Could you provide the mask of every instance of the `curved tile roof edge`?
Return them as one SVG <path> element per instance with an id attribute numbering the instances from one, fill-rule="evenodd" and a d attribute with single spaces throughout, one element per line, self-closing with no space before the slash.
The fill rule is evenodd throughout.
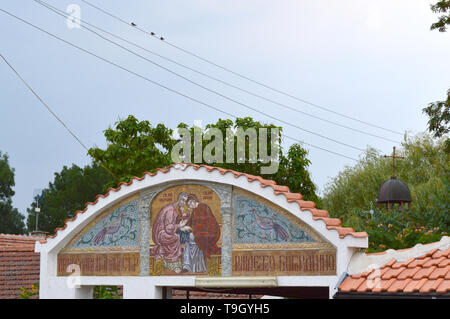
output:
<path id="1" fill-rule="evenodd" d="M 365 268 L 361 267 L 357 273 L 350 273 L 341 283 L 338 288 L 340 292 L 345 293 L 429 293 L 450 294 L 450 237 L 444 235 L 440 241 L 427 244 L 418 244 L 415 246 L 407 249 L 393 250 L 391 249 L 381 253 L 371 254 L 364 254 L 365 258 L 371 259 L 372 263 L 377 260 L 383 262 L 377 267 L 372 267 L 377 264 L 372 264 Z M 352 263 L 361 262 L 361 257 L 358 257 L 354 260 L 350 261 L 349 269 Z M 378 273 L 375 271 L 379 269 Z"/>
<path id="2" fill-rule="evenodd" d="M 396 250 L 392 249 L 389 249 L 383 252 L 377 253 L 356 252 L 350 261 L 348 268 L 348 275 L 355 275 L 363 273 L 369 270 L 370 266 L 373 269 L 381 268 L 393 261 L 396 262 L 403 262 L 412 258 L 418 258 L 435 250 L 445 250 L 450 248 L 450 236 L 443 236 L 440 240 L 436 242 L 425 244 L 419 243 L 410 248 Z"/>
<path id="3" fill-rule="evenodd" d="M 3 239 L 19 240 L 30 241 L 38 241 L 42 242 L 44 238 L 40 237 L 31 235 L 27 235 L 13 234 L 0 233 L 0 238 Z"/>
<path id="4" fill-rule="evenodd" d="M 310 211 L 314 220 L 321 220 L 325 223 L 327 230 L 336 230 L 340 238 L 342 239 L 349 235 L 355 238 L 367 238 L 368 236 L 367 232 L 357 232 L 348 227 L 341 227 L 341 221 L 337 218 L 330 218 L 328 211 L 319 209 L 317 209 L 315 203 L 311 201 L 303 201 L 301 193 L 291 193 L 288 186 L 277 185 L 275 181 L 263 179 L 261 176 L 257 176 L 228 169 L 218 167 L 188 163 L 175 163 L 177 164 L 172 164 L 165 169 L 157 168 L 154 173 L 144 172 L 143 177 L 132 177 L 128 183 L 122 182 L 119 183 L 117 188 L 111 188 L 107 189 L 105 194 L 98 194 L 94 202 L 87 202 L 83 210 L 77 210 L 72 218 L 65 220 L 63 227 L 59 227 L 55 229 L 55 234 L 51 235 L 47 235 L 41 243 L 45 244 L 48 238 L 55 238 L 60 230 L 64 230 L 67 226 L 67 222 L 72 222 L 76 220 L 78 215 L 83 213 L 87 210 L 89 205 L 94 206 L 97 204 L 99 198 L 105 198 L 109 196 L 110 192 L 117 192 L 124 186 L 129 186 L 135 181 L 141 181 L 147 176 L 153 177 L 159 173 L 168 173 L 174 167 L 180 168 L 180 164 L 184 171 L 187 167 L 193 167 L 196 171 L 203 167 L 209 172 L 216 170 L 223 175 L 230 173 L 236 178 L 243 176 L 246 177 L 249 183 L 256 181 L 260 182 L 261 187 L 272 187 L 275 195 L 284 195 L 288 203 L 289 202 L 296 202 L 298 205 L 301 211 Z"/>

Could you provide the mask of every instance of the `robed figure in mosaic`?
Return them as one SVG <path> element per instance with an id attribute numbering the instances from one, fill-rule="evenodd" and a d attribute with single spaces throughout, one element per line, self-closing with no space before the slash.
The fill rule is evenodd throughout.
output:
<path id="1" fill-rule="evenodd" d="M 178 273 L 180 273 L 182 269 L 182 247 L 179 234 L 180 222 L 180 216 L 183 212 L 188 196 L 185 192 L 178 193 L 177 201 L 167 205 L 160 210 L 153 225 L 152 232 L 152 239 L 155 245 L 151 250 L 150 253 L 155 256 L 157 260 L 163 260 L 165 267 Z"/>
<path id="2" fill-rule="evenodd" d="M 206 271 L 206 259 L 213 255 L 220 254 L 220 248 L 216 245 L 220 237 L 220 227 L 211 209 L 207 204 L 200 202 L 195 194 L 190 194 L 187 200 L 187 204 L 189 209 L 189 219 L 185 227 L 189 227 L 190 235 L 184 243 L 183 268 L 183 272 L 202 272 Z"/>

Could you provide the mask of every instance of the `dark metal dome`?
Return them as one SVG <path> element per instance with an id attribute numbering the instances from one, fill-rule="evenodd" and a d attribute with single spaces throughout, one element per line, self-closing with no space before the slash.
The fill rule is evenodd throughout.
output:
<path id="1" fill-rule="evenodd" d="M 405 183 L 393 176 L 393 177 L 382 184 L 379 191 L 378 196 L 377 203 L 380 204 L 384 203 L 388 204 L 393 203 L 400 203 L 398 204 L 408 203 L 412 202 L 410 191 L 408 187 Z"/>

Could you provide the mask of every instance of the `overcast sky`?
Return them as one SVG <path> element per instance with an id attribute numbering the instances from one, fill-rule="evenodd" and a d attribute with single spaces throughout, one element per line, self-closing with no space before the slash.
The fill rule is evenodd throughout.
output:
<path id="1" fill-rule="evenodd" d="M 415 0 L 271 0 L 183 0 L 160 1 L 138 0 L 88 0 L 93 3 L 147 30 L 156 32 L 175 44 L 252 78 L 307 100 L 359 119 L 402 132 L 417 133 L 426 129 L 427 118 L 420 110 L 430 102 L 443 99 L 450 84 L 450 34 L 428 30 L 437 17 L 430 9 L 431 1 Z M 0 51 L 87 146 L 105 146 L 103 130 L 118 120 L 132 114 L 140 120 L 148 120 L 154 125 L 161 123 L 174 129 L 179 122 L 191 124 L 200 119 L 205 124 L 215 122 L 224 115 L 153 85 L 66 45 L 0 12 Z M 47 187 L 64 165 L 85 165 L 91 162 L 85 151 L 61 126 L 23 85 L 4 63 L 0 60 L 0 150 L 9 154 L 11 166 L 15 168 L 15 188 L 14 205 L 24 214 L 32 201 L 34 189 Z M 282 125 L 286 134 L 314 145 L 357 158 L 361 152 L 277 122 L 196 87 L 102 40 L 85 30 L 68 28 L 65 20 L 30 0 L 1 0 L 0 7 L 68 40 L 163 84 L 242 117 L 249 116 L 261 121 Z M 81 18 L 137 43 L 149 49 L 238 86 L 312 114 L 388 138 L 401 141 L 402 137 L 325 112 L 268 90 L 199 61 L 106 16 L 80 1 L 44 0 L 64 11 L 72 3 L 81 7 Z M 215 90 L 303 128 L 363 149 L 369 145 L 390 154 L 394 143 L 364 135 L 292 112 L 199 76 L 142 51 L 138 52 Z M 307 146 L 312 164 L 310 168 L 313 180 L 320 190 L 347 165 L 354 165 L 352 161 Z M 293 142 L 286 139 L 285 148 Z"/>

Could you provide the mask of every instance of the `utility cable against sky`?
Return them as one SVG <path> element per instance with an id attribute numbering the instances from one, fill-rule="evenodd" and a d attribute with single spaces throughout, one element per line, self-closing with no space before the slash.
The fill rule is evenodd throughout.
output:
<path id="1" fill-rule="evenodd" d="M 320 109 L 351 120 L 376 128 L 399 135 L 403 135 L 403 133 L 392 130 L 372 123 L 355 118 L 333 110 L 333 109 L 314 103 L 293 95 L 284 91 L 258 81 L 225 67 L 218 64 L 199 55 L 174 44 L 170 42 L 164 37 L 156 35 L 155 32 L 149 32 L 141 28 L 134 22 L 128 22 L 121 18 L 85 0 L 80 0 L 95 9 L 111 17 L 152 37 L 174 48 L 198 59 L 204 62 L 214 66 L 234 75 L 251 82 L 278 93 L 289 97 L 303 103 Z"/>
<path id="2" fill-rule="evenodd" d="M 46 34 L 77 49 L 92 56 L 118 68 L 124 71 L 134 75 L 148 82 L 165 89 L 171 92 L 202 105 L 215 110 L 233 118 L 237 118 L 239 117 L 207 103 L 201 101 L 188 95 L 161 84 L 133 71 L 122 66 L 85 49 L 51 33 L 3 9 L 0 9 L 0 11 Z M 296 142 L 304 144 L 314 148 L 319 149 L 338 156 L 356 161 L 359 161 L 352 157 L 329 150 L 322 147 L 317 146 L 286 135 L 283 136 Z"/>
<path id="3" fill-rule="evenodd" d="M 398 144 L 402 143 L 401 142 L 388 138 L 345 125 L 304 112 L 296 108 L 263 96 L 237 86 L 205 73 L 185 65 L 181 63 L 141 46 L 134 42 L 110 32 L 81 18 L 71 16 L 65 12 L 41 0 L 32 0 L 37 3 L 58 14 L 68 18 L 76 20 L 80 25 L 82 23 L 111 36 L 134 46 L 151 54 L 170 62 L 181 67 L 228 86 L 250 95 L 290 110 L 322 121 L 331 124 L 366 135 L 370 136 Z"/>
<path id="4" fill-rule="evenodd" d="M 88 152 L 89 150 L 76 134 L 65 124 L 48 105 L 36 92 L 18 72 L 8 61 L 0 52 L 0 56 L 3 60 L 16 75 L 22 82 L 32 93 L 39 101 L 57 121 L 63 126 L 76 141 Z M 117 180 L 119 181 L 119 178 L 107 168 L 104 164 L 100 162 L 101 166 L 108 172 Z"/>
<path id="5" fill-rule="evenodd" d="M 273 120 L 278 121 L 286 125 L 296 128 L 300 130 L 333 142 L 359 151 L 364 152 L 365 150 L 359 147 L 354 146 L 350 144 L 334 139 L 313 131 L 304 128 L 300 126 L 276 117 L 266 112 L 261 111 L 256 107 L 240 102 L 221 93 L 192 80 L 191 79 L 176 72 L 148 58 L 124 46 L 107 38 L 95 31 L 81 24 L 80 26 L 85 29 L 101 38 L 106 41 L 125 50 L 130 53 L 172 74 L 190 83 L 207 91 L 223 98 L 234 103 L 265 116 Z M 47 7 L 48 8 L 59 15 L 65 18 L 69 18 L 69 15 L 59 13 L 59 12 Z"/>

